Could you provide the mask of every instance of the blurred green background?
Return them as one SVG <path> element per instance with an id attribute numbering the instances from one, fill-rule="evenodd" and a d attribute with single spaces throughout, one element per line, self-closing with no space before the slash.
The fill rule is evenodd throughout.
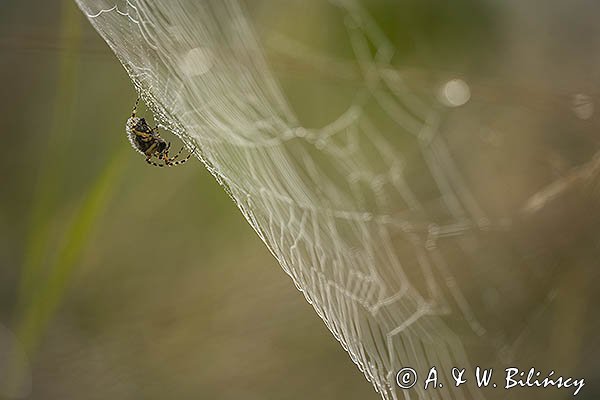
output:
<path id="1" fill-rule="evenodd" d="M 123 127 L 137 96 L 123 68 L 71 0 L 35 1 L 4 0 L 0 6 L 0 68 L 3 84 L 0 93 L 3 155 L 0 159 L 0 329 L 0 364 L 0 386 L 9 379 L 20 383 L 13 389 L 31 399 L 301 399 L 377 399 L 375 392 L 265 248 L 229 198 L 199 162 L 164 170 L 148 166 L 128 144 Z M 449 115 L 444 126 L 474 192 L 488 208 L 502 216 L 516 210 L 529 195 L 590 159 L 598 147 L 598 116 L 576 117 L 570 107 L 571 95 L 579 92 L 594 100 L 598 98 L 597 47 L 597 5 L 581 0 L 570 14 L 558 0 L 545 7 L 512 0 L 499 7 L 498 2 L 466 0 L 452 2 L 372 0 L 363 2 L 397 48 L 392 62 L 409 75 L 408 86 L 432 101 L 436 85 L 456 76 L 468 77 L 475 101 Z M 285 92 L 305 127 L 321 126 L 339 115 L 351 101 L 349 94 L 365 83 L 356 65 L 303 63 L 272 32 L 284 33 L 337 60 L 354 58 L 343 23 L 325 1 L 265 1 L 245 2 L 259 34 L 272 51 L 268 57 Z M 597 318 L 593 304 L 600 304 L 589 283 L 597 281 L 595 243 L 588 254 L 570 242 L 560 254 L 567 279 L 555 286 L 568 300 L 552 306 L 545 325 L 534 321 L 533 330 L 553 331 L 549 343 L 562 345 L 553 361 L 597 376 Z M 570 216 L 553 225 L 536 224 L 531 241 L 539 239 L 545 250 L 559 241 L 550 231 L 574 232 L 592 243 L 597 229 L 586 208 L 572 212 L 588 220 L 585 235 L 570 226 Z M 512 237 L 502 239 L 522 246 L 530 264 L 548 265 L 556 260 L 534 252 L 536 243 Z M 8 349 L 25 349 L 27 362 Z M 385 125 L 392 141 L 404 140 Z M 477 286 L 482 276 L 463 284 Z M 178 150 L 179 140 L 165 133 Z M 580 260 L 585 269 L 570 268 Z M 578 334 L 563 340 L 576 327 Z"/>

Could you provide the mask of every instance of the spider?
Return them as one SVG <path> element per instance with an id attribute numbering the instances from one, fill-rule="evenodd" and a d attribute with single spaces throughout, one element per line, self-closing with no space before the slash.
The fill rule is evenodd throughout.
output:
<path id="1" fill-rule="evenodd" d="M 185 158 L 181 160 L 175 161 L 184 149 L 183 146 L 175 156 L 169 158 L 169 151 L 171 143 L 166 141 L 159 135 L 158 126 L 151 128 L 144 119 L 136 116 L 137 107 L 141 98 L 138 97 L 133 108 L 131 116 L 127 121 L 126 126 L 126 133 L 131 144 L 134 149 L 145 156 L 148 164 L 159 167 L 180 165 L 186 162 L 192 155 L 193 151 Z M 152 157 L 156 157 L 158 161 L 163 161 L 164 164 L 157 163 L 152 160 Z"/>

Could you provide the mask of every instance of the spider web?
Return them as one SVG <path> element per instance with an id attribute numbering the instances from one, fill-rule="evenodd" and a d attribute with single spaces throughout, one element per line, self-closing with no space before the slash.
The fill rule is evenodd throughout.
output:
<path id="1" fill-rule="evenodd" d="M 243 6 L 234 0 L 180 1 L 139 0 L 135 1 L 76 0 L 85 14 L 119 59 L 160 124 L 180 137 L 214 175 L 280 264 L 382 398 L 458 399 L 484 397 L 473 385 L 425 391 L 420 383 L 409 392 L 398 389 L 395 374 L 406 365 L 416 369 L 421 376 L 436 365 L 441 381 L 452 383 L 451 367 L 470 368 L 479 359 L 510 361 L 516 345 L 532 320 L 542 311 L 548 285 L 528 286 L 535 272 L 515 260 L 522 254 L 513 245 L 511 213 L 482 206 L 481 193 L 458 160 L 469 155 L 468 131 L 452 128 L 452 112 L 431 95 L 409 88 L 409 80 L 393 64 L 394 44 L 357 0 L 331 0 L 330 4 L 345 27 L 354 59 L 347 62 L 317 52 L 283 36 L 276 37 L 278 51 L 311 66 L 358 82 L 347 108 L 329 123 L 319 128 L 304 127 L 270 68 L 259 39 Z M 505 325 L 507 312 L 524 323 L 509 328 Z M 498 300 L 509 293 L 520 293 L 515 299 Z"/>

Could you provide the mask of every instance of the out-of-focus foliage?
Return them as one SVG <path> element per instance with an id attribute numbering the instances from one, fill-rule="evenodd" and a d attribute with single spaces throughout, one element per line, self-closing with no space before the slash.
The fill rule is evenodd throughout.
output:
<path id="1" fill-rule="evenodd" d="M 361 399 L 378 398 L 276 264 L 228 198 L 197 161 L 169 171 L 150 167 L 129 147 L 122 128 L 136 96 L 123 69 L 71 1 L 26 3 L 8 0 L 0 17 L 0 70 L 6 78 L 0 96 L 4 152 L 0 162 L 0 323 L 16 333 L 31 357 L 23 372 L 32 374 L 32 399 L 178 398 L 259 399 Z M 571 12 L 557 1 L 537 6 L 532 3 L 463 0 L 449 3 L 409 0 L 362 2 L 397 48 L 391 63 L 406 72 L 410 86 L 429 87 L 455 76 L 468 77 L 474 100 L 468 109 L 449 112 L 443 129 L 452 137 L 451 149 L 477 198 L 495 215 L 508 215 L 524 204 L 535 211 L 554 198 L 544 185 L 553 181 L 567 188 L 595 180 L 593 164 L 598 124 L 593 102 L 597 97 L 595 4 L 579 0 Z M 594 205 L 593 201 L 556 204 L 538 221 L 526 221 L 509 233 L 480 234 L 490 251 L 479 260 L 489 268 L 469 275 L 463 255 L 447 252 L 467 293 L 492 276 L 501 282 L 505 266 L 538 268 L 546 286 L 554 289 L 546 299 L 536 298 L 542 282 L 526 282 L 533 290 L 521 290 L 523 281 L 505 282 L 513 296 L 490 292 L 475 307 L 493 306 L 495 313 L 486 314 L 490 324 L 514 333 L 515 346 L 528 349 L 518 355 L 569 371 L 584 371 L 588 380 L 584 398 L 595 398 L 598 349 L 593 347 L 598 320 L 589 317 L 599 302 L 590 284 L 599 278 L 593 266 L 597 208 L 573 205 Z M 335 61 L 353 58 L 346 32 L 324 1 L 258 1 L 245 3 L 279 81 L 305 126 L 320 126 L 341 113 L 356 85 L 364 83 L 357 67 Z M 526 303 L 529 295 L 540 303 L 540 311 L 518 321 L 511 320 L 510 305 Z M 272 32 L 283 32 L 332 58 L 315 57 Z M 539 193 L 527 204 L 527 194 Z M 505 253 L 506 244 L 517 244 Z M 554 267 L 560 274 L 546 273 Z"/>

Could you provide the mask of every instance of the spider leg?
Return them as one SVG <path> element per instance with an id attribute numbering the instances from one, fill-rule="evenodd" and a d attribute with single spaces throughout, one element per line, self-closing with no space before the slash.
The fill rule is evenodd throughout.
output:
<path id="1" fill-rule="evenodd" d="M 151 157 L 147 157 L 146 160 L 147 163 L 154 166 L 160 167 L 164 167 L 166 165 L 160 164 L 159 164 L 151 160 Z"/>
<path id="2" fill-rule="evenodd" d="M 170 142 L 166 142 L 168 143 L 167 146 L 164 151 L 160 153 L 157 157 L 158 158 L 164 161 L 167 166 L 171 166 L 171 161 L 172 161 L 169 157 L 169 150 L 171 146 L 171 144 Z"/>
<path id="3" fill-rule="evenodd" d="M 155 141 L 145 152 L 145 154 L 148 159 L 151 158 L 156 151 L 157 145 L 157 144 Z"/>
<path id="4" fill-rule="evenodd" d="M 183 164 L 188 161 L 193 154 L 196 148 L 195 146 L 194 148 L 187 157 L 181 160 L 173 162 L 170 165 L 174 166 Z"/>
<path id="5" fill-rule="evenodd" d="M 185 147 L 183 146 L 171 159 L 170 157 L 170 161 L 173 161 L 178 158 L 178 157 L 184 149 Z"/>
<path id="6" fill-rule="evenodd" d="M 153 140 L 153 137 L 150 135 L 148 133 L 135 130 L 134 131 L 135 135 L 140 138 L 143 142 L 147 142 Z"/>
<path id="7" fill-rule="evenodd" d="M 132 114 L 131 117 L 135 117 L 136 116 L 137 108 L 138 105 L 140 100 L 140 99 L 139 95 L 132 110 Z"/>

